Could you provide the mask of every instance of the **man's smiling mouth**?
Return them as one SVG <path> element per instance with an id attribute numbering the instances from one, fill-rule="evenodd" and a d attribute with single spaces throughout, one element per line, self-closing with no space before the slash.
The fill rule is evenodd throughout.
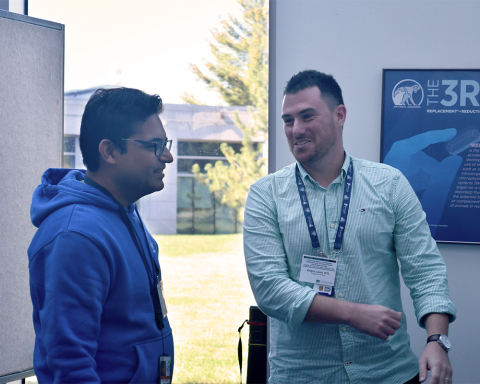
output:
<path id="1" fill-rule="evenodd" d="M 303 145 L 310 142 L 310 140 L 303 140 L 299 141 L 296 141 L 294 144 L 294 145 L 299 146 Z"/>

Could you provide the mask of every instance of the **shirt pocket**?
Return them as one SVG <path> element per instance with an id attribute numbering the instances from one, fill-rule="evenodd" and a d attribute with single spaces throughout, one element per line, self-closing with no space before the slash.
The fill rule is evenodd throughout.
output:
<path id="1" fill-rule="evenodd" d="M 379 205 L 367 205 L 363 206 L 352 206 L 349 210 L 344 239 L 346 241 L 350 240 L 361 247 L 355 246 L 356 249 L 360 248 L 364 253 L 377 253 L 379 248 L 390 248 L 393 240 L 393 233 L 395 226 L 395 218 L 385 206 Z"/>

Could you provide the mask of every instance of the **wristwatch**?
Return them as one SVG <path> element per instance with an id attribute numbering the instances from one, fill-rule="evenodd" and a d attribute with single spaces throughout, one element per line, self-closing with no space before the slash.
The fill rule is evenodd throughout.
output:
<path id="1" fill-rule="evenodd" d="M 429 342 L 436 341 L 437 341 L 444 350 L 448 353 L 451 347 L 451 343 L 449 339 L 446 335 L 442 334 L 434 334 L 436 335 L 432 335 L 427 338 L 427 345 Z"/>

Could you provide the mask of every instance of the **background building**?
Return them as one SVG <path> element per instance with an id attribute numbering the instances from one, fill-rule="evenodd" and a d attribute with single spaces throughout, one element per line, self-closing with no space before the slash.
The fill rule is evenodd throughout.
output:
<path id="1" fill-rule="evenodd" d="M 241 226 L 238 222 L 235 210 L 222 204 L 209 189 L 194 178 L 191 170 L 193 164 L 198 163 L 202 169 L 207 164 L 226 160 L 220 149 L 220 143 L 225 142 L 231 144 L 237 152 L 241 149 L 242 132 L 233 124 L 236 112 L 244 125 L 252 123 L 252 117 L 246 107 L 235 107 L 211 106 L 184 104 L 164 104 L 164 110 L 161 117 L 169 139 L 173 139 L 172 150 L 174 162 L 168 165 L 165 172 L 165 190 L 146 196 L 138 204 L 142 216 L 150 232 L 154 234 L 216 234 L 241 232 Z M 81 118 L 86 104 L 90 96 L 98 87 L 88 89 L 66 92 L 64 111 L 64 150 L 63 166 L 67 168 L 85 168 L 80 150 L 79 139 Z M 261 142 L 263 138 L 259 137 L 254 141 Z"/>

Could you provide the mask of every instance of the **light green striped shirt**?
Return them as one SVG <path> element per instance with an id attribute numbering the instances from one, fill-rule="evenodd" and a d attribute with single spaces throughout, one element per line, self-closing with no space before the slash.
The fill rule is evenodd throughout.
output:
<path id="1" fill-rule="evenodd" d="M 401 328 L 385 342 L 346 325 L 302 323 L 315 295 L 311 284 L 299 282 L 301 259 L 304 254 L 315 255 L 312 245 L 295 181 L 295 163 L 273 174 L 268 175 L 251 186 L 245 209 L 244 230 L 244 247 L 249 280 L 258 305 L 271 319 L 269 360 L 271 371 L 270 383 L 363 383 L 403 383 L 418 374 L 418 360 L 410 348 L 405 316 L 402 316 Z M 419 324 L 423 316 L 433 312 L 448 313 L 452 322 L 456 314 L 455 308 L 449 297 L 445 264 L 433 239 L 420 204 L 414 192 L 401 172 L 387 165 L 352 158 L 354 171 L 352 195 L 342 248 L 339 255 L 335 285 L 335 298 L 352 302 L 382 305 L 403 313 L 400 292 L 399 263 L 405 284 L 410 290 Z M 333 249 L 342 203 L 345 179 L 351 156 L 347 153 L 341 174 L 327 189 L 322 187 L 299 165 L 322 250 L 328 257 L 333 257 Z"/>

